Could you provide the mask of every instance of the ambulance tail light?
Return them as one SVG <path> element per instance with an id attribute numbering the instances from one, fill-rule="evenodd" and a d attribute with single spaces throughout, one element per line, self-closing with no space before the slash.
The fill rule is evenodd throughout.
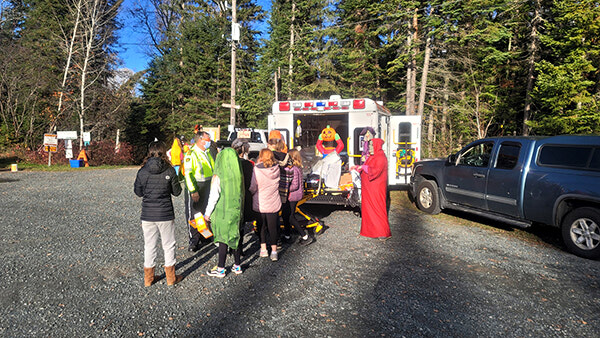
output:
<path id="1" fill-rule="evenodd" d="M 349 109 L 349 107 L 351 103 L 352 102 L 348 100 L 344 100 L 340 102 L 340 104 L 343 110 L 344 109 Z"/>
<path id="2" fill-rule="evenodd" d="M 293 101 L 292 106 L 295 111 L 297 111 L 301 110 L 302 106 L 302 103 L 300 102 L 294 102 Z"/>
<path id="3" fill-rule="evenodd" d="M 353 109 L 364 109 L 366 105 L 365 104 L 365 100 L 363 99 L 355 99 L 357 100 L 353 100 Z"/>
<path id="4" fill-rule="evenodd" d="M 279 110 L 282 111 L 290 111 L 290 102 L 279 102 Z"/>

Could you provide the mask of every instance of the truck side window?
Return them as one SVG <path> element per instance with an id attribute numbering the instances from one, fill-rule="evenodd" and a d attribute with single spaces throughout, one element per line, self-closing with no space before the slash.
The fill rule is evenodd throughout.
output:
<path id="1" fill-rule="evenodd" d="M 499 150 L 497 162 L 495 167 L 498 169 L 509 169 L 507 170 L 513 169 L 516 165 L 518 161 L 521 145 L 513 143 L 502 143 Z"/>
<path id="2" fill-rule="evenodd" d="M 463 165 L 475 167 L 487 167 L 489 163 L 490 158 L 493 147 L 493 142 L 485 142 L 476 144 L 466 149 L 461 153 L 458 161 L 458 165 Z"/>
<path id="3" fill-rule="evenodd" d="M 600 168 L 600 148 L 595 148 L 593 157 L 592 158 L 590 165 L 590 168 L 593 169 L 599 170 Z"/>
<path id="4" fill-rule="evenodd" d="M 538 164 L 545 166 L 553 166 L 577 168 L 585 168 L 587 164 L 593 149 L 593 147 L 560 145 L 546 145 L 541 148 L 538 159 Z"/>

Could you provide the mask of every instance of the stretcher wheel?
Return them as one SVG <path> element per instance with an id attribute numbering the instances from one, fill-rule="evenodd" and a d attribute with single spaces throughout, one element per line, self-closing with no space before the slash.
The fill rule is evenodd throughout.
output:
<path id="1" fill-rule="evenodd" d="M 318 222 L 315 228 L 315 235 L 320 236 L 324 231 L 325 225 L 322 221 L 318 221 Z"/>

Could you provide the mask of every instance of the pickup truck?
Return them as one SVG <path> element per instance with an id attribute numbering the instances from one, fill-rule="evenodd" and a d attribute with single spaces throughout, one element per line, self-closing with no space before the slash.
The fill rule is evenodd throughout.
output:
<path id="1" fill-rule="evenodd" d="M 260 150 L 267 147 L 268 137 L 268 131 L 264 129 L 236 128 L 235 130 L 230 132 L 226 140 L 217 141 L 217 146 L 220 148 L 229 147 L 235 139 L 239 137 L 248 139 L 249 145 L 249 158 L 254 158 L 258 157 Z"/>
<path id="2" fill-rule="evenodd" d="M 435 214 L 446 208 L 469 212 L 522 227 L 527 227 L 534 223 L 560 227 L 563 241 L 570 252 L 582 257 L 596 259 L 600 257 L 600 136 L 583 136 L 565 135 L 549 137 L 510 137 L 488 138 L 475 141 L 445 159 L 422 160 L 416 163 L 411 176 L 411 190 L 417 207 L 426 213 Z"/>

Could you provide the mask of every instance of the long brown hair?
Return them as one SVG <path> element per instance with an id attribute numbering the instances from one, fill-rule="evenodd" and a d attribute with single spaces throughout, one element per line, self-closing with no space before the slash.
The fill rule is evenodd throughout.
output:
<path id="1" fill-rule="evenodd" d="M 171 164 L 166 154 L 165 148 L 166 148 L 163 142 L 157 141 L 159 142 L 151 142 L 149 145 L 148 149 L 148 153 L 144 160 L 143 159 L 142 167 L 146 164 L 149 159 L 155 157 L 161 158 L 167 165 L 171 166 Z"/>
<path id="2" fill-rule="evenodd" d="M 292 149 L 288 153 L 293 165 L 299 167 L 299 168 L 303 168 L 302 161 L 302 157 L 300 153 L 297 149 Z"/>
<path id="3" fill-rule="evenodd" d="M 264 166 L 268 168 L 272 166 L 277 163 L 276 162 L 273 152 L 269 149 L 265 148 L 260 151 L 258 159 L 258 162 L 263 163 Z"/>

